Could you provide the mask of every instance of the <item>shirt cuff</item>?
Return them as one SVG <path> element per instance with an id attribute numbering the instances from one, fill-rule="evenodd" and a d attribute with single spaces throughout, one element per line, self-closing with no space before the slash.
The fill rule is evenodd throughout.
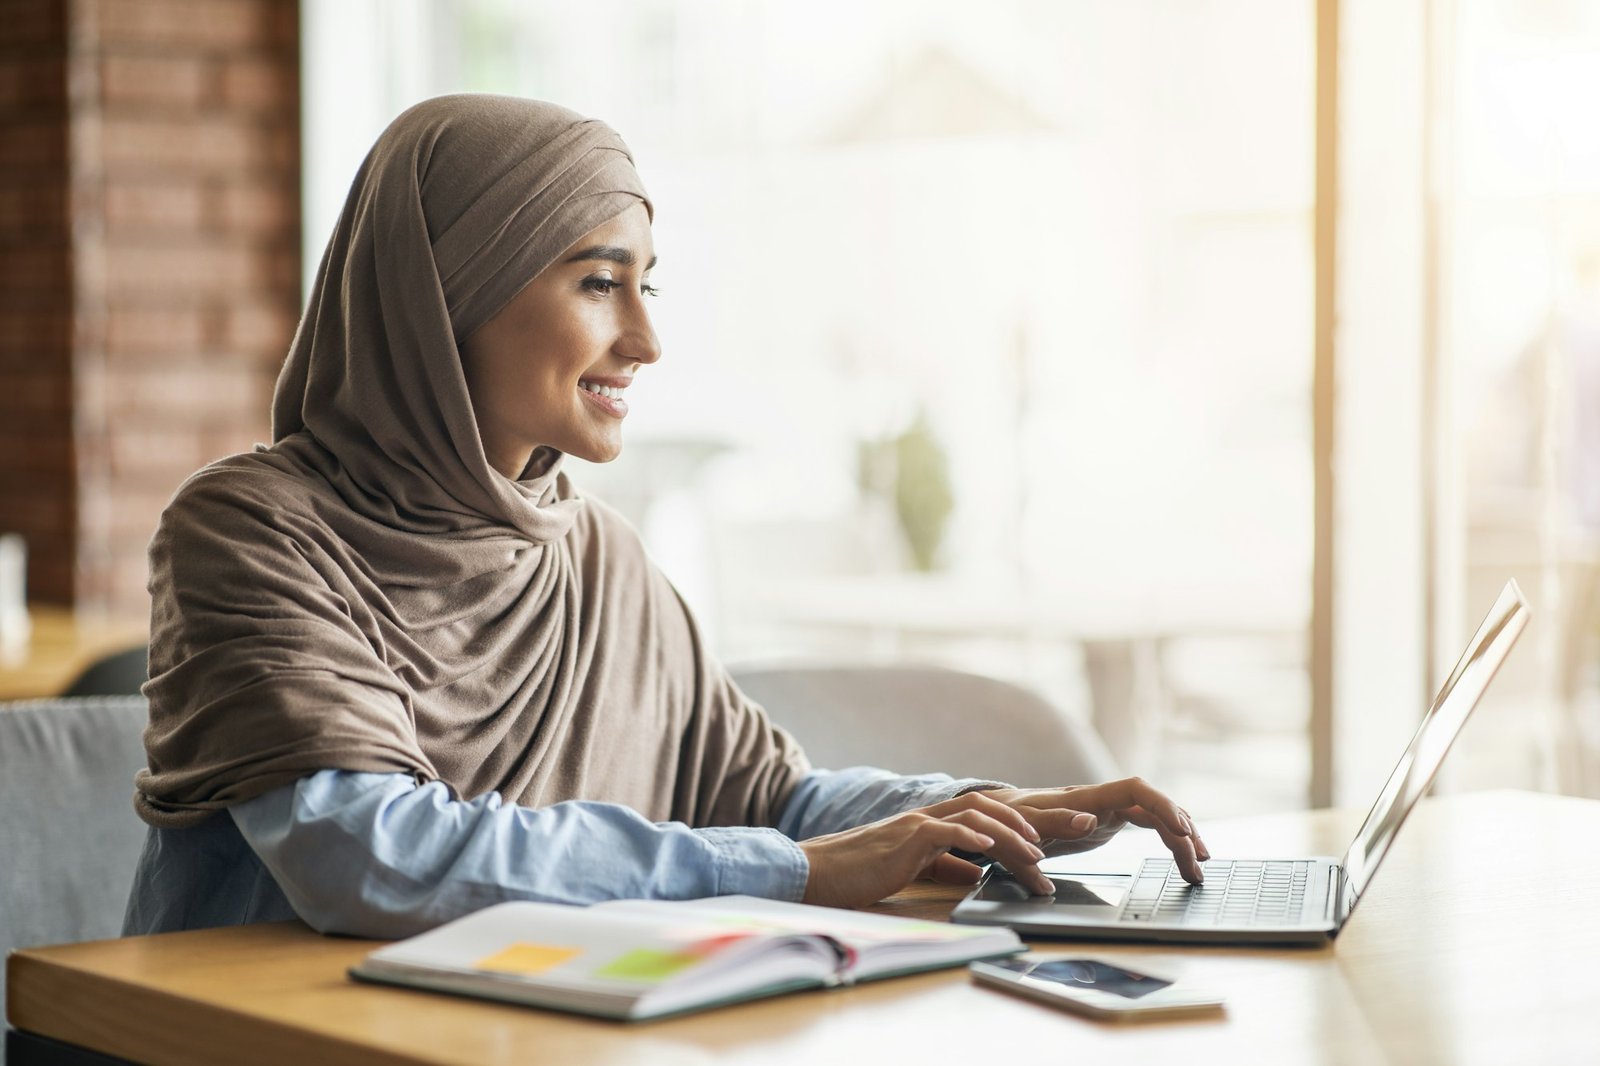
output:
<path id="1" fill-rule="evenodd" d="M 809 863 L 799 845 L 775 829 L 765 828 L 705 828 L 694 831 L 716 851 L 716 895 L 747 895 L 794 902 L 803 900 L 809 873 Z"/>
<path id="2" fill-rule="evenodd" d="M 994 789 L 1012 789 L 1017 786 L 1001 782 L 968 779 L 953 782 L 949 787 L 948 793 L 940 798 L 954 798 L 971 792 Z"/>

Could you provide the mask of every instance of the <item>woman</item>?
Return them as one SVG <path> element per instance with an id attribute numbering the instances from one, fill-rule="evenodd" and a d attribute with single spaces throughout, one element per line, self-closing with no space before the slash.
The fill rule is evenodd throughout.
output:
<path id="1" fill-rule="evenodd" d="M 648 315 L 652 209 L 623 144 L 609 128 L 547 104 L 484 95 L 432 99 L 403 113 L 380 138 L 355 179 L 274 395 L 272 445 L 207 466 L 178 490 L 151 545 L 151 720 L 135 806 L 151 827 L 128 908 L 128 933 L 301 917 L 319 930 L 388 937 L 407 935 L 501 899 L 680 898 L 736 892 L 846 906 L 871 904 L 921 874 L 971 882 L 978 869 L 953 850 L 991 856 L 1043 893 L 1042 847 L 1094 846 L 1128 821 L 1156 828 L 1193 881 L 1206 852 L 1185 812 L 1138 779 L 1083 789 L 1025 791 L 938 775 L 904 777 L 877 770 L 812 771 L 795 742 L 741 695 L 705 649 L 688 611 L 615 513 L 578 495 L 558 469 L 564 452 L 600 462 L 617 456 L 632 375 L 661 355 Z"/>

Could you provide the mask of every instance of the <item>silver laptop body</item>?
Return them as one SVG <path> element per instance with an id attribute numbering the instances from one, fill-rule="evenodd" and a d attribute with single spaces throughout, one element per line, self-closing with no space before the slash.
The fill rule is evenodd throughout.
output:
<path id="1" fill-rule="evenodd" d="M 1088 854 L 1048 859 L 1042 868 L 1057 886 L 1055 897 L 1033 896 L 1000 867 L 993 865 L 974 891 L 954 909 L 952 922 L 1006 926 L 1031 936 L 1172 942 L 1321 943 L 1336 936 L 1362 897 L 1406 817 L 1430 785 L 1455 738 L 1528 621 L 1529 611 L 1515 580 L 1508 582 L 1446 681 L 1341 860 L 1325 857 L 1213 860 L 1205 864 L 1206 880 L 1200 887 L 1184 884 L 1169 857 L 1111 867 Z"/>

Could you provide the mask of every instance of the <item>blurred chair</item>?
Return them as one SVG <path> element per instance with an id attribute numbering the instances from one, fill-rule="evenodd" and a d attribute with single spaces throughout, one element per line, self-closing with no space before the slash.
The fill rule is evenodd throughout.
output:
<path id="1" fill-rule="evenodd" d="M 142 739 L 148 708 L 142 697 L 118 697 L 36 700 L 0 703 L 0 957 L 17 947 L 115 937 L 120 936 L 123 914 L 146 831 L 133 809 L 134 775 L 146 762 Z M 4 975 L 0 972 L 0 1002 L 4 992 Z"/>
<path id="2" fill-rule="evenodd" d="M 739 688 L 800 741 L 815 766 L 829 768 L 871 764 L 904 773 L 943 771 L 959 777 L 979 777 L 1027 787 L 1099 782 L 1120 776 L 1115 761 L 1095 732 L 1031 690 L 1007 681 L 946 668 L 926 666 L 750 665 L 730 670 Z"/>
<path id="3" fill-rule="evenodd" d="M 148 678 L 148 648 L 144 644 L 107 655 L 87 666 L 61 695 L 68 697 L 139 695 L 143 684 Z"/>

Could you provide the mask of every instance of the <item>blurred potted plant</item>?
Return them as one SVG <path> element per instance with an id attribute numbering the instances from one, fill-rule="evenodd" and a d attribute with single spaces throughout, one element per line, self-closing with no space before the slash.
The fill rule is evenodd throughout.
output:
<path id="1" fill-rule="evenodd" d="M 926 572 L 936 570 L 948 519 L 954 505 L 946 457 L 924 409 L 919 407 L 911 425 L 902 433 L 886 440 L 863 442 L 859 451 L 859 483 L 864 491 L 890 498 L 915 570 Z"/>

